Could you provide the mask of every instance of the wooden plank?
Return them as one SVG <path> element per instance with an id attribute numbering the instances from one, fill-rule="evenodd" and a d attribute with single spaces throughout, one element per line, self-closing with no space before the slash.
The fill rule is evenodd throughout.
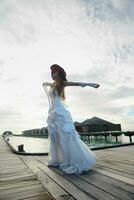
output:
<path id="1" fill-rule="evenodd" d="M 121 176 L 116 175 L 118 176 L 116 178 L 118 181 L 121 181 L 125 183 L 132 184 L 133 186 L 133 180 L 131 179 L 126 179 L 125 181 L 125 177 Z M 124 196 L 124 200 L 126 198 L 127 199 L 131 199 L 133 196 L 134 195 L 130 193 L 134 190 L 132 188 L 131 186 L 129 192 L 128 190 L 129 194 L 128 192 L 128 197 Z M 42 162 L 47 165 L 48 157 L 45 157 L 45 159 L 42 157 L 38 158 L 40 157 L 37 158 L 36 156 L 36 159 L 41 161 Z M 107 174 L 102 174 L 104 175 L 101 179 L 103 180 L 103 177 L 105 177 L 107 175 L 107 176 L 111 177 L 112 175 L 112 180 L 115 179 L 115 175 L 114 177 L 113 173 L 109 174 L 107 172 Z M 119 197 L 122 193 L 122 191 L 120 191 L 120 193 L 117 198 L 119 198 Z M 125 188 L 126 191 L 126 185 L 124 185 L 123 192 Z M 101 173 L 103 172 L 105 171 L 101 171 Z M 121 183 L 119 183 L 118 188 L 120 184 Z M 52 169 L 55 170 L 55 169 L 56 168 Z M 91 179 L 91 177 L 88 178 Z M 118 182 L 116 180 L 114 181 Z M 101 186 L 101 181 L 100 184 Z M 106 184 L 105 186 L 107 186 Z M 99 172 L 100 174 L 100 171 Z M 111 179 L 110 180 L 111 182 Z"/>
<path id="2" fill-rule="evenodd" d="M 10 196 L 11 195 L 15 193 L 15 194 L 23 192 L 27 193 L 27 191 L 35 190 L 38 191 L 36 190 L 45 191 L 46 192 L 45 188 L 39 184 L 36 184 L 32 185 L 27 185 L 27 187 L 24 186 L 11 188 L 10 189 L 1 191 L 0 195 L 3 196 L 1 195 L 5 195 L 5 194 Z"/>
<path id="3" fill-rule="evenodd" d="M 110 177 L 105 176 L 95 172 L 96 173 L 89 174 L 91 175 L 85 174 L 80 175 L 80 179 L 81 178 L 86 181 L 95 185 L 95 186 L 100 188 L 104 190 L 118 198 L 121 198 L 123 200 L 129 200 L 127 199 L 132 200 L 134 198 L 133 187 L 133 186 L 120 181 L 114 179 Z"/>
<path id="4" fill-rule="evenodd" d="M 96 195 L 98 195 L 96 194 L 100 195 L 95 197 L 101 199 L 106 199 L 104 198 L 109 199 L 110 199 L 110 198 L 109 196 L 108 198 L 106 194 L 103 194 L 105 193 L 101 191 L 100 193 L 100 190 L 97 194 L 96 191 L 97 192 L 96 188 L 94 192 L 93 188 L 93 186 L 90 192 L 90 194 L 91 194 L 93 190 L 93 195 L 95 193 Z M 80 184 L 81 186 L 81 188 L 86 189 L 87 192 L 89 190 L 89 186 L 85 186 L 87 185 L 83 182 L 81 182 L 81 185 L 80 182 L 80 180 L 79 182 L 76 178 L 75 182 L 76 186 L 78 184 Z M 45 160 L 42 159 L 44 158 L 39 158 L 41 162 L 42 160 L 43 164 L 47 164 L 47 161 Z M 72 183 L 72 180 L 74 184 L 74 178 L 72 179 L 71 180 L 69 175 L 69 179 Z M 91 181 L 90 183 L 92 184 L 92 177 L 89 176 L 89 178 Z M 53 168 L 51 168 L 55 171 L 56 169 L 56 171 L 59 169 Z M 108 184 L 105 184 L 105 188 L 107 185 Z M 61 172 L 59 171 L 58 171 L 59 173 Z M 114 198 L 114 197 L 110 197 L 112 198 Z M 113 195 L 112 193 L 111 195 Z M 117 196 L 116 198 L 118 198 Z M 128 197 L 127 199 L 129 199 Z M 87 174 L 86 175 L 87 177 Z M 103 180 L 103 177 L 102 178 Z M 101 185 L 101 182 L 100 183 Z M 97 186 L 98 188 L 98 185 Z M 132 188 L 131 189 L 132 191 Z M 126 196 L 125 197 L 126 199 Z"/>
<path id="5" fill-rule="evenodd" d="M 130 165 L 122 163 L 117 160 L 114 161 L 109 159 L 102 159 L 104 160 L 101 159 L 96 161 L 98 162 L 96 163 L 100 164 L 103 163 L 101 164 L 109 165 L 113 165 L 121 169 L 126 169 L 130 172 L 132 173 L 130 174 L 134 174 L 134 169 L 133 165 Z"/>
<path id="6" fill-rule="evenodd" d="M 6 143 L 2 142 L 0 138 L 0 152 L 2 156 L 0 158 L 0 195 L 0 199 L 5 200 L 9 199 L 12 200 L 23 199 L 32 200 L 51 199 L 50 192 L 55 200 L 81 200 L 90 199 L 103 200 L 107 199 L 111 200 L 115 200 L 119 199 L 126 200 L 134 199 L 134 194 L 133 190 L 134 180 L 133 181 L 134 173 L 133 165 L 134 163 L 134 153 L 133 155 L 134 146 L 130 146 L 118 148 L 106 149 L 95 151 L 97 158 L 97 164 L 93 169 L 78 176 L 74 175 L 67 175 L 57 168 L 47 167 L 48 160 L 48 156 L 20 156 L 12 154 L 12 153 Z"/>
<path id="7" fill-rule="evenodd" d="M 45 194 L 40 194 L 38 195 L 26 198 L 23 198 L 23 200 L 53 200 L 52 197 L 48 196 L 48 194 L 44 195 Z"/>
<path id="8" fill-rule="evenodd" d="M 0 167 L 0 171 L 3 170 L 7 170 L 7 171 L 11 169 L 11 170 L 14 169 L 22 169 L 20 168 L 25 169 L 27 168 L 27 167 L 23 165 L 19 166 L 15 166 L 15 168 L 13 164 L 12 166 L 10 165 L 6 166 L 6 164 L 4 167 Z"/>
<path id="9" fill-rule="evenodd" d="M 132 158 L 128 159 L 124 159 L 120 157 L 115 157 L 117 158 L 113 157 L 109 157 L 111 158 L 105 156 L 103 157 L 97 157 L 97 161 L 99 161 L 103 160 L 108 161 L 109 159 L 114 162 L 119 162 L 117 163 L 128 165 L 129 168 L 129 164 L 131 168 L 134 164 L 134 161 L 131 161 Z"/>
<path id="10" fill-rule="evenodd" d="M 38 168 L 44 173 L 48 175 L 46 176 L 48 176 L 62 188 L 70 194 L 72 195 L 70 196 L 72 196 L 78 200 L 83 200 L 81 199 L 87 200 L 91 200 L 91 199 L 93 200 L 94 199 L 92 195 L 89 195 L 80 190 L 81 189 L 77 187 L 69 181 L 64 178 L 63 174 L 59 175 L 57 173 L 50 169 L 46 166 L 39 163 L 38 164 Z"/>
<path id="11" fill-rule="evenodd" d="M 106 166 L 97 165 L 93 167 L 95 168 L 93 169 L 100 169 L 105 171 L 108 172 L 114 173 L 116 175 L 120 175 L 131 179 L 132 177 L 132 175 L 130 174 L 126 174 L 128 173 L 121 172 L 115 169 L 112 169 Z"/>
<path id="12" fill-rule="evenodd" d="M 94 151 L 96 152 L 96 155 L 112 155 L 110 156 L 115 155 L 116 155 L 119 156 L 117 155 L 125 156 L 123 155 L 127 153 L 127 155 L 127 156 L 132 155 L 130 156 L 134 156 L 133 152 L 134 150 L 134 144 L 133 146 L 125 147 L 116 148 L 108 149 L 98 151 Z M 128 154 L 127 152 L 128 152 L 130 153 Z"/>
<path id="13" fill-rule="evenodd" d="M 117 156 L 118 157 L 118 156 L 124 157 L 125 159 L 124 154 L 127 154 L 127 157 L 126 158 L 130 156 L 132 156 L 133 157 L 133 153 L 130 152 L 129 151 L 127 148 L 126 152 L 120 152 L 118 151 L 118 152 L 115 151 L 114 152 L 106 152 L 105 150 L 104 152 L 98 152 L 96 151 L 96 156 L 108 156 L 109 155 L 109 156 Z M 129 152 L 129 153 L 128 152 Z"/>
<path id="14" fill-rule="evenodd" d="M 22 171 L 14 172 L 1 174 L 0 177 L 0 181 L 4 179 L 2 178 L 9 178 L 9 180 L 11 176 L 14 180 L 14 177 L 17 177 L 23 175 L 21 176 L 29 175 L 33 175 L 33 173 L 31 173 L 31 172 L 27 170 L 25 172 L 24 170 Z"/>
<path id="15" fill-rule="evenodd" d="M 96 169 L 97 170 L 98 169 L 103 170 L 107 172 L 111 172 L 116 175 L 117 173 L 117 180 L 119 178 L 118 175 L 120 175 L 124 177 L 125 178 L 126 177 L 132 179 L 132 177 L 133 179 L 132 174 L 128 174 L 121 171 L 120 172 L 118 168 L 115 169 L 111 168 L 109 168 L 109 167 L 105 165 L 102 166 L 98 164 L 93 168 L 93 170 Z M 47 165 L 48 160 L 48 156 L 44 157 L 43 155 L 43 157 L 39 157 L 35 156 L 35 158 L 39 161 L 44 162 L 45 165 Z"/>
<path id="16" fill-rule="evenodd" d="M 34 156 L 34 158 L 30 156 L 29 157 L 21 156 L 23 159 L 33 172 L 34 173 L 38 174 L 38 178 L 41 182 L 48 190 L 53 197 L 58 200 L 58 199 L 71 200 L 69 199 L 73 200 L 74 198 L 70 196 L 68 192 L 67 192 L 54 181 L 46 174 L 39 169 L 37 163 L 37 159 L 36 161 Z"/>
<path id="17" fill-rule="evenodd" d="M 32 199 L 36 200 L 37 199 L 52 200 L 53 198 L 48 192 L 48 191 L 40 182 L 37 178 L 37 176 L 32 173 L 32 172 L 17 155 L 12 154 L 12 153 L 9 148 L 6 144 L 2 139 L 0 136 L 0 156 L 1 154 L 0 161 L 0 200 L 9 200 L 28 199 Z"/>
<path id="18" fill-rule="evenodd" d="M 130 153 L 128 149 L 127 148 L 126 152 L 121 152 L 117 151 L 119 152 L 113 151 L 115 152 L 110 152 L 110 153 L 105 151 L 105 152 L 102 153 L 101 151 L 101 153 L 97 152 L 96 154 L 97 158 L 99 155 L 100 157 L 103 156 L 104 158 L 104 156 L 108 157 L 106 156 L 117 157 L 121 157 L 125 159 L 126 158 L 130 157 L 134 157 L 133 153 Z"/>
<path id="19" fill-rule="evenodd" d="M 18 187 L 25 186 L 35 185 L 38 184 L 36 185 L 40 184 L 38 180 L 36 178 L 35 180 L 31 180 L 18 182 L 19 181 L 13 181 L 12 184 L 9 182 L 4 183 L 0 183 L 0 191 L 5 190 L 6 190 Z"/>
<path id="20" fill-rule="evenodd" d="M 37 160 L 34 159 L 35 157 L 34 158 L 30 156 L 26 157 L 25 156 L 21 156 L 21 157 L 24 161 L 29 167 L 33 172 L 33 173 L 38 175 L 38 178 L 43 185 L 45 185 L 45 186 L 52 195 L 54 198 L 69 196 L 69 199 L 70 197 L 66 191 L 64 190 L 58 185 L 48 176 L 40 170 L 37 166 Z"/>
<path id="21" fill-rule="evenodd" d="M 23 200 L 53 200 L 52 197 L 48 196 L 48 194 L 43 195 L 45 194 L 38 194 L 40 195 L 36 195 L 31 197 L 23 198 Z"/>
<path id="22" fill-rule="evenodd" d="M 25 167 L 15 168 L 9 168 L 8 170 L 4 168 L 3 167 L 0 171 L 0 175 L 7 173 L 6 174 L 17 172 L 27 171 L 28 170 L 27 166 L 23 166 Z"/>
<path id="23" fill-rule="evenodd" d="M 98 161 L 97 166 L 106 166 L 112 169 L 116 169 L 115 170 L 129 174 L 133 176 L 134 175 L 133 171 L 128 170 L 126 166 L 126 168 L 122 166 L 121 168 L 119 165 L 114 165 L 113 163 L 99 162 Z"/>
<path id="24" fill-rule="evenodd" d="M 92 196 L 93 199 L 105 200 L 109 199 L 107 200 L 115 200 L 119 199 L 117 198 L 111 194 L 110 194 L 107 192 L 99 188 L 92 184 L 92 181 L 89 183 L 84 180 L 80 179 L 79 176 L 71 175 L 67 175 L 64 177 L 68 180 L 78 188 L 87 194 Z M 59 174 L 61 174 L 61 171 L 59 169 L 53 168 L 53 170 Z M 91 169 L 89 173 L 88 171 L 89 174 L 93 172 L 92 171 Z"/>
<path id="25" fill-rule="evenodd" d="M 32 179 L 30 180 L 34 179 L 33 180 L 37 179 L 37 176 L 32 174 L 33 173 L 26 175 L 20 175 L 12 177 L 9 177 L 1 178 L 0 181 L 1 182 L 9 181 L 7 182 L 14 180 L 21 180 L 19 181 L 24 180 L 28 180 Z"/>
<path id="26" fill-rule="evenodd" d="M 21 191 L 18 193 L 13 193 L 9 195 L 5 194 L 4 195 L 0 194 L 0 199 L 3 200 L 15 200 L 27 198 L 32 197 L 39 195 L 43 195 L 49 197 L 49 195 L 47 193 L 43 192 L 41 188 L 35 190 L 33 189 L 34 190 L 25 191 L 21 192 Z M 52 200 L 54 199 L 52 198 L 51 198 Z"/>
<path id="27" fill-rule="evenodd" d="M 93 169 L 93 171 L 99 173 L 103 175 L 108 176 L 110 177 L 118 180 L 129 184 L 132 185 L 134 185 L 134 179 L 129 178 L 122 176 L 121 175 L 109 172 L 106 171 L 101 169 Z"/>

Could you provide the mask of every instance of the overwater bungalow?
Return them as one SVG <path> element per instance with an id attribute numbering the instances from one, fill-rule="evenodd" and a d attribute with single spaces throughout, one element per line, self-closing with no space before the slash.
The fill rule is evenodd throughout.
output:
<path id="1" fill-rule="evenodd" d="M 28 130 L 23 131 L 22 134 L 23 136 L 34 137 L 48 137 L 48 131 L 46 127 L 42 127 L 44 128 L 40 128 Z"/>
<path id="2" fill-rule="evenodd" d="M 105 138 L 106 139 L 108 135 L 115 133 L 114 136 L 118 135 L 118 136 L 122 134 L 121 129 L 121 124 L 116 124 L 105 120 L 97 117 L 93 117 L 93 118 L 85 120 L 86 121 L 80 122 L 82 123 L 77 122 L 73 123 L 75 124 L 76 131 L 77 130 L 81 136 L 96 136 L 94 137 L 100 136 L 104 136 Z"/>

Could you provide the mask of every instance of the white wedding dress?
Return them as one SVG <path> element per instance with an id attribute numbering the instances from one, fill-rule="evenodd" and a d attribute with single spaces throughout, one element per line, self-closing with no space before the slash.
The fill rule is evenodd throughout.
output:
<path id="1" fill-rule="evenodd" d="M 49 135 L 48 140 L 49 138 L 49 159 L 48 166 L 56 166 L 58 167 L 66 173 L 69 174 L 81 174 L 83 170 L 84 171 L 87 171 L 91 169 L 96 163 L 96 156 L 94 152 L 81 140 L 79 135 L 75 128 L 71 115 L 67 107 L 59 96 L 55 90 L 54 91 L 56 95 L 54 95 L 52 86 L 50 89 L 47 95 L 48 95 L 50 105 L 49 106 L 48 117 L 46 123 L 47 121 L 47 126 Z"/>

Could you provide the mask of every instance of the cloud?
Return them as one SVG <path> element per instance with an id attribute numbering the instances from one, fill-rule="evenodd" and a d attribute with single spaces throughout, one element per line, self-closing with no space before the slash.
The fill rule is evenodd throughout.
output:
<path id="1" fill-rule="evenodd" d="M 124 98 L 133 97 L 134 95 L 134 88 L 132 87 L 128 87 L 124 85 L 118 88 L 117 89 L 114 93 L 113 91 L 113 94 L 110 96 L 113 98 L 120 99 Z"/>
<path id="2" fill-rule="evenodd" d="M 21 113 L 20 113 L 16 110 L 11 107 L 3 107 L 5 108 L 0 107 L 0 120 L 1 124 L 0 129 L 0 133 L 4 132 L 6 130 L 15 129 L 13 130 L 17 129 L 14 127 L 18 125 L 17 124 L 15 126 L 15 123 L 17 123 L 18 119 L 22 118 L 21 117 Z"/>
<path id="3" fill-rule="evenodd" d="M 20 113 L 13 109 L 9 107 L 5 108 L 0 108 L 0 119 L 1 121 L 4 117 L 4 120 L 7 120 L 11 117 L 15 118 L 13 117 L 19 117 L 20 115 Z"/>
<path id="4" fill-rule="evenodd" d="M 126 18 L 133 19 L 133 11 L 134 7 L 133 0 L 121 1 L 123 0 L 110 0 L 110 3 L 116 11 L 121 16 L 119 17 L 123 17 L 122 21 L 125 17 Z"/>
<path id="5" fill-rule="evenodd" d="M 123 1 L 119 0 L 93 0 L 85 0 L 53 1 L 33 0 L 31 5 L 31 0 L 26 0 L 20 1 L 14 0 L 0 1 L 0 12 L 1 16 L 0 23 L 0 41 L 1 45 L 0 72 L 0 87 L 1 95 L 0 104 L 4 110 L 0 118 L 6 119 L 11 128 L 17 131 L 30 128 L 44 126 L 47 115 L 48 103 L 42 85 L 42 81 L 51 81 L 50 70 L 49 65 L 56 63 L 64 67 L 67 72 L 67 79 L 71 81 L 96 82 L 102 86 L 96 90 L 92 88 L 86 88 L 74 87 L 66 88 L 67 101 L 74 120 L 82 121 L 95 115 L 96 116 L 108 119 L 116 123 L 122 122 L 125 129 L 129 128 L 134 129 L 133 122 L 133 87 L 134 81 L 133 77 L 134 71 L 134 60 L 133 56 L 134 50 L 134 40 L 133 33 L 134 29 L 133 22 L 134 15 L 133 13 L 134 5 L 132 0 Z M 8 119 L 11 113 L 14 120 Z M 13 113 L 20 116 L 18 120 Z M 6 128 L 5 121 L 2 126 Z"/>

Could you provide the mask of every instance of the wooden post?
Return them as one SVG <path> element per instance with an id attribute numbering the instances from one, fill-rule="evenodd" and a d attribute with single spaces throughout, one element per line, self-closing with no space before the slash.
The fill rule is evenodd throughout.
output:
<path id="1" fill-rule="evenodd" d="M 132 142 L 132 136 L 131 135 L 129 136 L 130 142 L 131 144 Z"/>
<path id="2" fill-rule="evenodd" d="M 118 142 L 118 136 L 116 136 L 116 142 Z"/>
<path id="3" fill-rule="evenodd" d="M 124 132 L 125 137 L 126 136 L 129 136 L 130 143 L 132 143 L 132 136 L 134 135 L 134 131 L 126 131 L 128 132 Z"/>
<path id="4" fill-rule="evenodd" d="M 24 149 L 24 144 L 18 146 L 18 151 L 21 152 L 25 152 Z"/>
<path id="5" fill-rule="evenodd" d="M 107 136 L 105 134 L 105 141 L 107 141 Z"/>

